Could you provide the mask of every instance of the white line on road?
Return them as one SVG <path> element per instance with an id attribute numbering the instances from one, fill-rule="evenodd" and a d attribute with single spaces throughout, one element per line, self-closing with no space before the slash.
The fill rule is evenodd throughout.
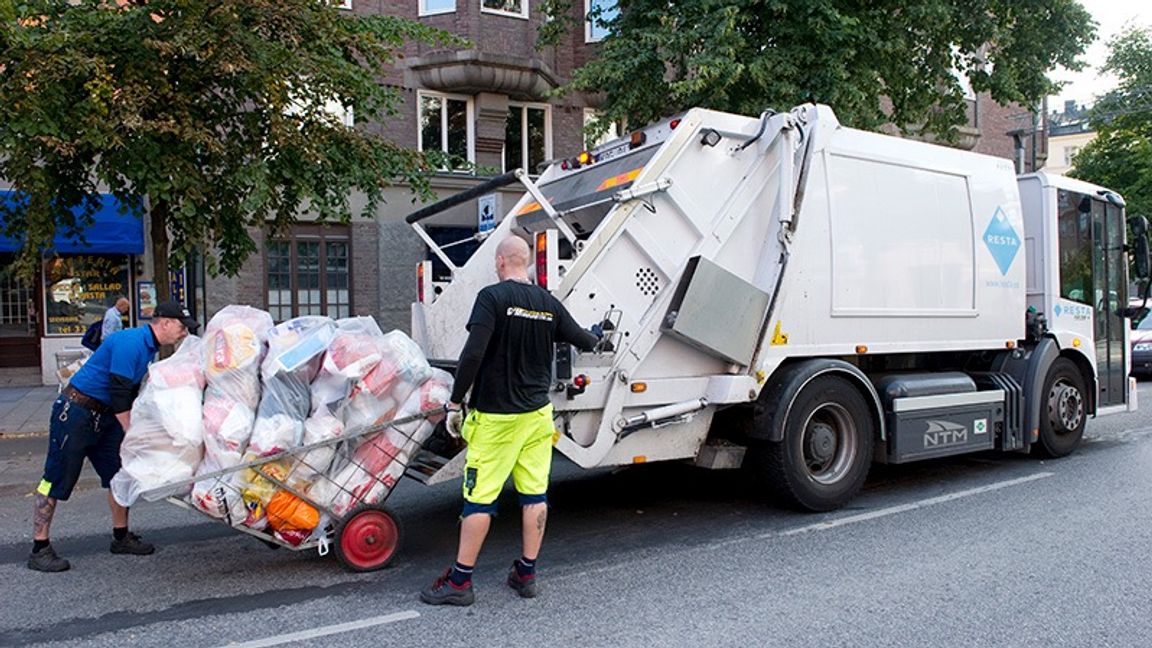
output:
<path id="1" fill-rule="evenodd" d="M 809 525 L 788 530 L 763 534 L 759 538 L 783 537 L 825 530 L 896 514 L 920 509 L 1025 483 L 1052 476 L 1056 473 L 1043 472 L 1024 477 L 1000 482 L 895 506 Z"/>
<path id="2" fill-rule="evenodd" d="M 278 645 L 291 642 L 307 640 L 342 633 L 419 617 L 419 613 L 413 610 L 412 610 L 350 622 L 315 628 L 308 630 L 274 636 L 262 639 L 236 644 L 227 644 L 228 648 L 259 648 Z"/>

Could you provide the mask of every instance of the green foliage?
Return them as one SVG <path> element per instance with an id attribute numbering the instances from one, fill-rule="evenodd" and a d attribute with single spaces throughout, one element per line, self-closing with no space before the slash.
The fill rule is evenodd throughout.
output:
<path id="1" fill-rule="evenodd" d="M 352 107 L 358 125 L 386 120 L 399 100 L 396 90 L 381 83 L 404 43 L 415 40 L 456 43 L 450 36 L 405 19 L 354 14 L 316 0 L 139 0 L 119 3 L 112 0 L 31 0 L 0 4 L 0 176 L 28 195 L 27 209 L 7 215 L 9 234 L 28 234 L 20 266 L 30 273 L 59 226 L 71 231 L 84 227 L 102 187 L 123 200 L 144 196 L 154 226 L 165 221 L 176 260 L 206 246 L 209 269 L 234 275 L 256 248 L 246 228 L 268 226 L 280 231 L 306 211 L 325 219 L 351 219 L 350 193 L 361 190 L 368 197 L 362 213 L 372 214 L 390 182 L 408 182 L 418 197 L 430 196 L 427 176 L 444 162 L 390 143 L 368 128 L 347 128 L 329 105 Z M 78 223 L 68 207 L 86 206 Z"/>
<path id="2" fill-rule="evenodd" d="M 694 105 L 755 115 L 767 108 L 785 110 L 808 100 L 831 104 L 843 123 L 873 130 L 886 123 L 917 128 L 947 139 L 965 119 L 964 92 L 956 75 L 966 76 L 975 91 L 988 91 L 997 102 L 1034 104 L 1055 89 L 1045 74 L 1058 65 L 1079 70 L 1076 58 L 1094 37 L 1094 26 L 1087 11 L 1075 0 L 923 0 L 916 2 L 854 2 L 836 0 L 619 0 L 620 14 L 607 22 L 612 34 L 603 41 L 600 55 L 577 71 L 568 89 L 603 93 L 602 118 L 609 120 L 627 119 L 632 124 L 646 123 Z M 558 21 L 541 30 L 543 43 L 556 42 L 565 28 Z M 571 7 L 571 0 L 551 0 L 553 16 Z"/>
<path id="3" fill-rule="evenodd" d="M 1130 29 L 1109 41 L 1110 54 L 1104 69 L 1115 74 L 1119 80 L 1118 86 L 1099 99 L 1089 113 L 1089 118 L 1098 136 L 1076 155 L 1072 175 L 1109 188 L 1121 194 L 1126 199 L 1128 215 L 1140 215 L 1152 219 L 1152 29 Z"/>

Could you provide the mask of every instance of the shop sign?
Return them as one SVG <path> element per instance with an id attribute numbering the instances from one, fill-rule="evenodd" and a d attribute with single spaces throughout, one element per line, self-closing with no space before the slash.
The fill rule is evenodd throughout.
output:
<path id="1" fill-rule="evenodd" d="M 46 335 L 82 335 L 89 324 L 103 318 L 105 312 L 114 305 L 120 297 L 130 298 L 129 256 L 125 255 L 61 254 L 44 262 Z"/>

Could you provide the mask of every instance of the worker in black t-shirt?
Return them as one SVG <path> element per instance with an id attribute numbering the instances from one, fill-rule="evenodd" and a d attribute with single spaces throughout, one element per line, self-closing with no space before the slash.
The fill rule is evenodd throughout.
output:
<path id="1" fill-rule="evenodd" d="M 525 598 L 536 596 L 535 564 L 543 538 L 547 514 L 547 493 L 554 431 L 550 393 L 554 342 L 568 342 L 585 351 L 593 351 L 599 336 L 582 329 L 553 294 L 531 283 L 528 277 L 530 251 L 526 242 L 515 235 L 500 242 L 496 252 L 496 270 L 501 282 L 484 288 L 478 295 L 467 325 L 469 336 L 460 357 L 447 419 L 448 429 L 468 442 L 463 488 L 464 500 L 457 562 L 420 595 L 425 604 L 471 605 L 475 599 L 470 576 L 488 531 L 498 495 L 511 474 L 522 508 L 523 552 L 510 569 L 506 583 Z M 462 412 L 463 398 L 471 387 L 468 416 Z"/>

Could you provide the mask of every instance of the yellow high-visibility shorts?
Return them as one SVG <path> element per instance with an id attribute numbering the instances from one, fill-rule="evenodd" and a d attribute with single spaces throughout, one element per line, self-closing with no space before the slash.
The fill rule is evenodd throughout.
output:
<path id="1" fill-rule="evenodd" d="M 468 444 L 463 485 L 464 499 L 471 504 L 487 505 L 495 502 L 510 474 L 517 492 L 523 495 L 543 495 L 547 492 L 552 456 L 552 440 L 554 432 L 552 404 L 548 404 L 536 411 L 516 414 L 492 414 L 473 410 L 467 415 L 460 434 Z"/>

